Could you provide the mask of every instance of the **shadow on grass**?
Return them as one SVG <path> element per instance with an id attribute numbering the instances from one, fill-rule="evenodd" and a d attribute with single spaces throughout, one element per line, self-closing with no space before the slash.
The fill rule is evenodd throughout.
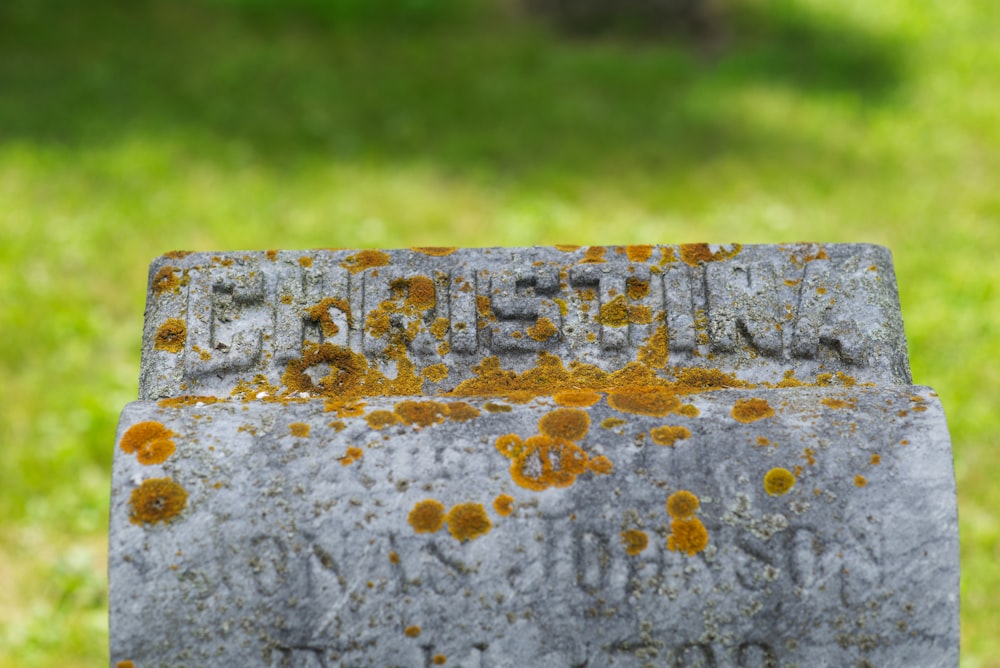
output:
<path id="1" fill-rule="evenodd" d="M 763 8 L 752 2 L 732 16 L 733 37 L 724 52 L 709 60 L 670 45 L 643 42 L 562 40 L 499 11 L 445 11 L 421 21 L 420 0 L 381 0 L 378 11 L 317 14 L 324 0 L 297 0 L 280 12 L 271 0 L 203 0 L 179 3 L 168 0 L 9 0 L 0 10 L 0 143 L 16 140 L 84 148 L 136 133 L 198 141 L 234 142 L 257 158 L 285 166 L 316 160 L 426 161 L 442 168 L 494 178 L 528 179 L 540 173 L 589 178 L 613 174 L 624 165 L 665 174 L 687 170 L 718 156 L 812 160 L 837 149 L 796 134 L 782 122 L 758 122 L 732 101 L 744 92 L 764 90 L 805 99 L 827 96 L 860 108 L 890 104 L 903 79 L 903 48 L 893 40 L 828 17 L 811 16 L 787 0 Z M 393 6 L 407 6 L 411 14 L 392 13 Z"/>

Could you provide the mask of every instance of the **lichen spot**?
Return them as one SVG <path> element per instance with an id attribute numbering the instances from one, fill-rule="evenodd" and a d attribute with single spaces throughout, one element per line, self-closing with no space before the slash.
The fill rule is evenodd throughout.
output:
<path id="1" fill-rule="evenodd" d="M 167 523 L 179 514 L 185 508 L 188 496 L 186 490 L 171 478 L 156 478 L 143 481 L 140 486 L 133 490 L 129 499 L 130 513 L 130 521 L 135 524 L 155 524 L 159 522 Z"/>
<path id="2" fill-rule="evenodd" d="M 422 375 L 432 382 L 437 383 L 447 378 L 449 372 L 448 368 L 445 364 L 441 363 L 439 364 L 429 365 L 422 370 Z"/>
<path id="3" fill-rule="evenodd" d="M 431 662 L 436 665 L 442 665 L 446 664 L 447 660 L 446 656 L 442 654 L 435 654 Z"/>
<path id="4" fill-rule="evenodd" d="M 738 400 L 732 410 L 732 416 L 738 421 L 745 423 L 750 423 L 762 419 L 771 417 L 775 414 L 774 410 L 769 404 L 766 399 L 754 398 L 743 400 Z"/>
<path id="5" fill-rule="evenodd" d="M 656 444 L 673 447 L 677 440 L 686 439 L 690 437 L 691 433 L 689 429 L 683 426 L 677 426 L 663 425 L 665 426 L 656 427 L 650 430 L 650 435 Z"/>
<path id="6" fill-rule="evenodd" d="M 447 408 L 444 404 L 433 401 L 412 401 L 406 400 L 396 405 L 395 411 L 402 421 L 409 425 L 420 428 L 443 422 L 447 413 Z"/>
<path id="7" fill-rule="evenodd" d="M 500 494 L 494 499 L 493 506 L 495 511 L 500 515 L 504 517 L 511 515 L 513 508 L 514 499 L 512 496 L 505 494 Z"/>
<path id="8" fill-rule="evenodd" d="M 116 668 L 135 668 L 134 662 L 130 660 L 125 660 L 123 661 L 118 661 L 116 664 Z"/>
<path id="9" fill-rule="evenodd" d="M 310 425 L 300 422 L 297 422 L 289 424 L 289 430 L 291 435 L 298 438 L 307 438 L 310 433 Z"/>
<path id="10" fill-rule="evenodd" d="M 784 468 L 773 468 L 764 475 L 764 487 L 766 492 L 772 496 L 781 496 L 791 491 L 795 484 L 796 478 L 792 472 Z"/>
<path id="11" fill-rule="evenodd" d="M 528 327 L 526 333 L 533 339 L 540 342 L 545 341 L 559 333 L 554 323 L 548 317 L 539 317 L 535 324 Z"/>
<path id="12" fill-rule="evenodd" d="M 120 445 L 123 452 L 130 454 L 135 453 L 140 464 L 148 465 L 162 463 L 174 453 L 176 448 L 172 438 L 175 434 L 166 428 L 162 423 L 154 421 L 147 421 L 138 423 L 129 428 L 123 436 Z"/>
<path id="13" fill-rule="evenodd" d="M 596 246 L 591 246 L 586 249 L 584 253 L 584 257 L 579 263 L 606 263 L 605 256 L 607 250 L 606 247 Z"/>
<path id="14" fill-rule="evenodd" d="M 699 519 L 693 517 L 688 519 L 674 519 L 671 523 L 671 534 L 668 538 L 667 548 L 671 551 L 686 552 L 689 556 L 693 556 L 707 547 L 709 537 L 706 529 Z"/>
<path id="15" fill-rule="evenodd" d="M 610 474 L 613 470 L 613 463 L 604 455 L 588 459 L 587 468 L 596 475 L 605 475 Z"/>
<path id="16" fill-rule="evenodd" d="M 167 265 L 158 270 L 151 282 L 151 288 L 154 293 L 158 295 L 168 291 L 177 292 L 180 283 L 175 274 L 177 270 L 175 267 Z"/>
<path id="17" fill-rule="evenodd" d="M 447 256 L 455 252 L 458 248 L 454 247 L 412 247 L 411 250 L 430 256 L 437 257 Z"/>
<path id="18" fill-rule="evenodd" d="M 839 409 L 852 408 L 856 404 L 856 400 L 845 400 L 829 397 L 821 400 L 821 403 L 832 409 Z"/>
<path id="19" fill-rule="evenodd" d="M 865 487 L 868 483 L 866 477 L 862 475 L 855 475 L 854 482 L 855 486 L 859 487 Z"/>
<path id="20" fill-rule="evenodd" d="M 560 408 L 546 414 L 538 421 L 538 427 L 541 433 L 553 438 L 574 441 L 578 441 L 587 434 L 590 424 L 590 418 L 584 411 L 566 408 Z"/>
<path id="21" fill-rule="evenodd" d="M 419 637 L 421 633 L 421 627 L 417 625 L 412 625 L 405 628 L 404 633 L 405 637 L 414 638 Z"/>
<path id="22" fill-rule="evenodd" d="M 629 556 L 635 556 L 641 553 L 648 545 L 648 535 L 643 531 L 635 529 L 630 529 L 620 533 L 622 544 L 625 546 L 626 552 Z"/>
<path id="23" fill-rule="evenodd" d="M 879 465 L 881 462 L 881 457 L 878 453 L 873 453 L 870 458 L 870 464 L 873 465 Z"/>
<path id="24" fill-rule="evenodd" d="M 599 323 L 607 327 L 622 327 L 628 324 L 629 320 L 629 308 L 624 296 L 620 294 L 609 301 L 602 304 L 597 319 Z"/>
<path id="25" fill-rule="evenodd" d="M 359 460 L 363 457 L 363 451 L 360 447 L 352 446 L 347 448 L 344 456 L 339 459 L 342 466 L 348 466 Z"/>
<path id="26" fill-rule="evenodd" d="M 499 437 L 495 442 L 495 446 L 498 451 L 506 457 L 511 458 L 515 458 L 521 455 L 524 449 L 524 444 L 521 438 L 515 434 L 507 434 Z"/>
<path id="27" fill-rule="evenodd" d="M 562 406 L 581 407 L 585 407 L 593 405 L 600 401 L 602 395 L 596 392 L 585 390 L 566 390 L 556 393 L 553 397 L 555 403 Z"/>
<path id="28" fill-rule="evenodd" d="M 366 415 L 365 418 L 369 426 L 376 430 L 380 430 L 392 426 L 401 422 L 400 418 L 393 412 L 385 410 L 375 410 Z"/>
<path id="29" fill-rule="evenodd" d="M 626 420 L 616 417 L 608 417 L 601 422 L 601 427 L 609 430 L 626 424 Z"/>
<path id="30" fill-rule="evenodd" d="M 416 533 L 435 533 L 441 529 L 445 520 L 445 508 L 439 501 L 432 499 L 426 499 L 415 504 L 408 516 L 408 521 Z"/>
<path id="31" fill-rule="evenodd" d="M 645 262 L 649 260 L 652 254 L 653 249 L 653 245 L 628 245 L 625 249 L 628 260 L 634 262 Z"/>
<path id="32" fill-rule="evenodd" d="M 394 550 L 389 552 L 388 559 L 391 564 L 396 565 L 400 563 L 400 558 L 398 553 Z"/>
<path id="33" fill-rule="evenodd" d="M 661 417 L 679 409 L 681 405 L 680 400 L 671 392 L 656 388 L 652 388 L 644 391 L 634 391 L 616 392 L 609 395 L 608 402 L 612 408 L 624 412 L 657 417 Z"/>
<path id="34" fill-rule="evenodd" d="M 468 502 L 455 505 L 449 511 L 446 517 L 449 533 L 456 539 L 462 542 L 472 540 L 489 532 L 493 526 L 482 504 Z"/>
<path id="35" fill-rule="evenodd" d="M 408 297 L 407 298 L 407 304 L 420 311 L 428 310 L 436 305 L 436 294 L 434 282 L 426 276 L 418 275 L 410 278 L 407 282 Z"/>
<path id="36" fill-rule="evenodd" d="M 172 353 L 177 353 L 183 350 L 186 340 L 186 325 L 185 321 L 177 318 L 169 318 L 158 329 L 155 335 L 154 344 L 155 350 L 161 350 Z"/>
<path id="37" fill-rule="evenodd" d="M 672 518 L 679 519 L 686 519 L 692 517 L 698 509 L 700 505 L 698 497 L 690 491 L 684 490 L 681 490 L 669 496 L 666 505 L 667 511 Z"/>
<path id="38" fill-rule="evenodd" d="M 371 268 L 379 267 L 388 265 L 390 260 L 389 255 L 379 250 L 373 250 L 369 249 L 360 251 L 346 258 L 340 265 L 352 273 L 356 273 Z"/>

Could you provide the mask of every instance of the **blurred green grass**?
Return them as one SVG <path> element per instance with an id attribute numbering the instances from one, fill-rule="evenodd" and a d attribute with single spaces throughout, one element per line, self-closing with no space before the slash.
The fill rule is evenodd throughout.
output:
<path id="1" fill-rule="evenodd" d="M 888 245 L 894 252 L 915 380 L 936 387 L 945 403 L 954 442 L 961 512 L 963 667 L 1000 667 L 1000 542 L 996 400 L 1000 215 L 1000 6 L 980 0 L 930 3 L 797 0 L 735 0 L 730 42 L 711 55 L 646 39 L 567 40 L 527 23 L 500 0 L 336 0 L 89 0 L 5 0 L 0 9 L 0 442 L 0 666 L 87 666 L 107 661 L 105 545 L 112 437 L 119 410 L 135 395 L 147 262 L 164 251 L 355 246 L 588 244 L 710 242 L 866 241 Z"/>

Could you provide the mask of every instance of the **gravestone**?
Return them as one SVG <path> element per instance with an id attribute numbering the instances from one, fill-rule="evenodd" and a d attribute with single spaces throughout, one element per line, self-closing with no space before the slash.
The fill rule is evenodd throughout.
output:
<path id="1" fill-rule="evenodd" d="M 112 666 L 573 666 L 800 666 L 958 666 L 958 535 L 954 476 L 945 417 L 935 392 L 913 384 L 889 251 L 871 245 L 697 246 L 282 251 L 165 255 L 151 264 L 138 401 L 124 408 L 116 440 L 111 503 L 110 574 Z"/>

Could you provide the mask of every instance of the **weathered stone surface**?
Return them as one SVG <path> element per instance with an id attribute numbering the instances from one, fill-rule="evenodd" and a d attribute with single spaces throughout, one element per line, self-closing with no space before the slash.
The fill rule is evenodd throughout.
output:
<path id="1" fill-rule="evenodd" d="M 136 402 L 124 410 L 116 443 L 111 514 L 111 659 L 141 666 L 431 666 L 445 658 L 448 666 L 956 666 L 958 642 L 958 554 L 955 493 L 948 434 L 936 394 L 924 387 L 723 390 L 693 394 L 565 394 L 516 404 L 496 398 L 469 399 L 464 406 L 411 398 L 370 399 L 363 403 L 309 401 Z M 455 538 L 476 525 L 455 515 L 437 531 L 421 533 L 413 509 L 430 498 L 446 509 L 478 503 L 491 526 L 483 535 Z M 670 517 L 667 500 L 684 489 L 701 501 L 689 520 Z M 795 477 L 792 489 L 780 496 L 782 476 L 768 473 L 779 468 Z M 707 545 L 699 545 L 697 521 L 707 534 Z M 540 455 L 547 454 L 551 470 L 542 471 Z"/>
<path id="2" fill-rule="evenodd" d="M 780 383 L 790 372 L 805 383 L 838 371 L 860 382 L 911 383 L 904 335 L 890 253 L 882 247 L 858 244 L 711 247 L 703 245 L 567 248 L 447 249 L 169 254 L 151 265 L 139 397 L 146 400 L 181 394 L 217 396 L 296 393 L 343 394 L 336 379 L 323 382 L 333 364 L 357 364 L 344 351 L 351 351 L 387 378 L 403 377 L 397 386 L 379 390 L 387 394 L 440 394 L 474 378 L 476 366 L 496 355 L 505 369 L 522 372 L 537 366 L 539 352 L 613 372 L 639 360 L 668 380 L 687 368 L 719 368 L 749 382 Z"/>
<path id="3" fill-rule="evenodd" d="M 930 388 L 912 386 L 890 254 L 875 245 L 661 246 L 167 254 L 151 266 L 138 401 L 124 409 L 116 441 L 112 488 L 110 566 L 111 662 L 147 666 L 551 666 L 761 666 L 958 666 L 958 539 L 954 477 L 944 412 Z"/>

